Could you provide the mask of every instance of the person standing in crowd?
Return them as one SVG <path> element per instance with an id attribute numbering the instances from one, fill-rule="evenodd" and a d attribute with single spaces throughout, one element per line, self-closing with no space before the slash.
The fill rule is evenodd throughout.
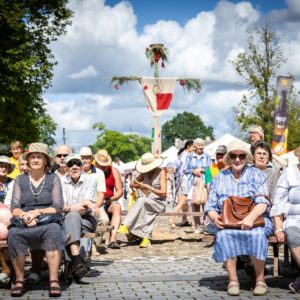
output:
<path id="1" fill-rule="evenodd" d="M 236 269 L 237 257 L 243 255 L 249 255 L 255 270 L 256 281 L 256 285 L 253 291 L 253 295 L 265 295 L 268 290 L 264 276 L 264 267 L 268 252 L 268 237 L 272 234 L 273 226 L 271 219 L 267 216 L 267 210 L 271 203 L 267 200 L 268 190 L 265 176 L 261 171 L 254 167 L 248 164 L 254 159 L 248 149 L 247 145 L 243 142 L 237 140 L 232 142 L 228 146 L 228 150 L 224 158 L 224 163 L 229 167 L 220 172 L 212 182 L 210 189 L 209 198 L 205 208 L 205 212 L 208 216 L 213 224 L 214 232 L 216 239 L 214 246 L 213 257 L 216 262 L 223 262 L 228 273 L 229 279 L 229 284 L 227 290 L 228 295 L 237 297 L 240 293 L 239 283 Z M 242 229 L 229 229 L 224 227 L 224 223 L 221 221 L 222 209 L 222 204 L 229 196 L 250 197 L 255 201 L 255 208 L 240 223 Z M 255 221 L 260 215 L 264 215 L 265 226 L 252 228 Z"/>
<path id="2" fill-rule="evenodd" d="M 10 173 L 8 177 L 14 179 L 20 174 L 19 169 L 19 159 L 23 152 L 23 145 L 20 141 L 16 140 L 13 140 L 11 144 L 11 149 L 12 157 L 10 157 L 10 162 L 15 165 L 14 171 Z"/>
<path id="3" fill-rule="evenodd" d="M 103 205 L 104 209 L 108 215 L 112 226 L 113 224 L 114 228 L 111 232 L 108 247 L 114 249 L 119 249 L 120 247 L 116 239 L 117 230 L 121 223 L 121 206 L 118 201 L 122 197 L 123 193 L 121 178 L 120 174 L 118 170 L 111 165 L 112 161 L 110 156 L 106 150 L 102 149 L 97 152 L 95 156 L 96 166 L 98 168 L 104 172 L 106 188 L 106 191 L 104 195 L 104 201 L 98 200 L 97 204 L 101 207 Z M 98 192 L 99 190 L 99 184 L 98 186 Z"/>
<path id="4" fill-rule="evenodd" d="M 140 246 L 141 248 L 145 248 L 151 245 L 150 238 L 152 232 L 155 219 L 157 214 L 165 210 L 166 202 L 166 180 L 167 180 L 165 168 L 161 169 L 160 167 L 164 159 L 155 157 L 152 153 L 145 153 L 138 161 L 136 165 L 136 171 L 140 173 L 140 175 L 132 180 L 131 186 L 134 188 L 139 189 L 144 196 L 138 198 L 136 202 L 124 220 L 123 223 L 118 230 L 118 233 L 123 234 L 129 234 L 129 232 L 142 239 Z"/>
<path id="5" fill-rule="evenodd" d="M 96 173 L 96 169 L 94 165 L 92 164 L 94 159 L 93 156 L 92 151 L 90 147 L 82 147 L 79 152 L 79 154 L 83 163 L 83 172 L 87 174 Z"/>
<path id="6" fill-rule="evenodd" d="M 219 172 L 225 168 L 226 168 L 226 165 L 224 163 L 224 157 L 227 151 L 227 147 L 224 145 L 219 145 L 216 150 L 216 163 L 213 164 L 205 170 L 205 184 L 208 191 L 209 193 L 209 187 L 212 181 Z"/>
<path id="7" fill-rule="evenodd" d="M 20 174 L 28 173 L 29 171 L 28 164 L 27 160 L 24 159 L 24 155 L 22 154 L 19 159 L 18 161 L 19 163 L 19 170 Z"/>
<path id="8" fill-rule="evenodd" d="M 70 154 L 72 153 L 72 149 L 67 145 L 59 145 L 55 150 L 55 165 L 52 171 L 60 177 L 64 176 L 67 172 L 67 167 L 65 162 L 65 158 Z"/>
<path id="9" fill-rule="evenodd" d="M 176 190 L 176 194 L 178 197 L 178 203 L 174 209 L 174 212 L 187 212 L 188 210 L 187 197 L 189 189 L 188 176 L 184 172 L 186 165 L 186 159 L 189 154 L 193 152 L 194 148 L 194 143 L 192 140 L 188 140 L 185 144 L 183 149 L 178 151 L 178 157 L 174 164 L 176 168 L 176 184 L 175 188 Z M 180 224 L 175 224 L 175 217 L 169 218 L 168 222 L 172 229 L 177 228 L 177 226 L 182 227 L 187 226 L 191 226 L 191 224 L 188 220 L 186 216 L 183 216 Z"/>
<path id="10" fill-rule="evenodd" d="M 12 179 L 7 176 L 15 170 L 15 166 L 10 160 L 7 156 L 0 156 L 0 229 L 1 227 L 0 238 L 2 240 L 6 240 L 8 232 L 7 226 L 10 224 L 10 220 L 12 216 L 9 209 L 11 204 L 11 196 L 13 183 Z M 11 273 L 10 269 L 8 265 L 8 250 L 4 248 L 0 248 L 0 261 L 2 270 L 0 274 L 0 282 L 6 284 L 9 282 Z"/>
<path id="11" fill-rule="evenodd" d="M 254 166 L 260 170 L 266 175 L 268 188 L 269 190 L 269 195 L 271 199 L 273 198 L 273 194 L 278 180 L 280 175 L 278 171 L 277 173 L 272 166 L 272 152 L 268 144 L 262 141 L 258 141 L 252 145 L 251 148 L 251 152 L 254 158 Z"/>
<path id="12" fill-rule="evenodd" d="M 279 243 L 284 243 L 286 238 L 291 252 L 299 268 L 300 266 L 300 163 L 288 166 L 283 172 L 279 179 L 274 193 L 270 215 L 273 217 L 275 225 L 275 234 Z M 300 275 L 289 286 L 290 290 L 296 293 L 300 293 Z M 296 156 L 300 162 L 300 146 L 294 150 L 295 157 Z"/>
<path id="13" fill-rule="evenodd" d="M 15 227 L 10 228 L 7 241 L 10 258 L 15 272 L 15 280 L 11 286 L 11 296 L 16 297 L 22 296 L 24 292 L 24 273 L 25 257 L 29 250 L 35 250 L 40 249 L 45 251 L 49 269 L 50 284 L 49 293 L 49 297 L 59 297 L 61 293 L 58 277 L 58 271 L 61 260 L 61 252 L 64 248 L 64 243 L 62 229 L 60 225 L 56 223 L 51 223 L 38 227 L 37 218 L 44 214 L 60 214 L 63 207 L 63 198 L 61 184 L 58 176 L 48 172 L 51 165 L 52 157 L 48 153 L 47 145 L 40 143 L 30 143 L 28 152 L 24 153 L 24 158 L 27 159 L 30 173 L 20 175 L 15 179 L 13 193 L 11 203 L 11 209 L 13 217 L 21 218 L 28 227 L 23 228 Z"/>
<path id="14" fill-rule="evenodd" d="M 198 181 L 202 180 L 204 185 L 205 179 L 204 175 L 206 168 L 210 167 L 212 162 L 210 157 L 204 150 L 204 140 L 200 138 L 194 139 L 194 151 L 186 157 L 186 165 L 184 170 L 184 174 L 188 176 L 188 186 L 189 190 L 193 189 L 197 182 Z M 200 233 L 201 231 L 200 225 L 204 223 L 204 217 L 194 217 L 195 233 Z M 203 204 L 195 204 L 191 203 L 192 211 L 195 212 L 203 212 Z"/>
<path id="15" fill-rule="evenodd" d="M 63 211 L 65 215 L 63 226 L 65 232 L 70 238 L 66 243 L 66 249 L 67 253 L 70 258 L 73 269 L 73 274 L 76 279 L 79 279 L 84 276 L 89 272 L 89 268 L 83 258 L 80 254 L 80 240 L 82 233 L 95 231 L 97 224 L 97 217 L 99 209 L 96 204 L 96 198 L 97 181 L 95 177 L 83 173 L 83 164 L 80 155 L 72 153 L 65 158 L 67 170 L 66 169 L 67 174 L 61 178 L 64 202 L 64 206 Z M 86 252 L 82 254 L 85 258 L 87 255 L 87 249 L 81 249 Z"/>

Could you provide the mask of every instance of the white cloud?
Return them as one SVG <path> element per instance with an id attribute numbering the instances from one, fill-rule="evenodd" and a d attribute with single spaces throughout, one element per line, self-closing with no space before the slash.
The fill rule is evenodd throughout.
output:
<path id="1" fill-rule="evenodd" d="M 220 1 L 213 10 L 205 12 L 195 12 L 195 16 L 182 26 L 175 21 L 160 20 L 154 24 L 145 26 L 142 32 L 138 33 L 136 27 L 137 16 L 128 2 L 123 1 L 112 7 L 105 5 L 105 0 L 94 0 L 84 1 L 70 0 L 70 6 L 74 13 L 73 23 L 68 29 L 67 34 L 52 45 L 54 54 L 59 63 L 55 70 L 53 85 L 46 96 L 49 104 L 49 112 L 59 126 L 75 130 L 80 130 L 87 134 L 76 135 L 76 143 L 85 143 L 95 138 L 95 132 L 87 133 L 95 122 L 103 121 L 109 128 L 122 131 L 135 131 L 147 135 L 151 129 L 151 117 L 146 109 L 140 85 L 136 81 L 123 86 L 116 92 L 109 84 L 110 78 L 115 75 L 142 76 L 151 76 L 153 72 L 145 55 L 145 49 L 149 44 L 158 42 L 163 43 L 169 48 L 169 63 L 160 72 L 160 76 L 189 77 L 200 78 L 204 89 L 198 94 L 194 93 L 188 94 L 181 91 L 180 87 L 176 87 L 174 99 L 169 110 L 162 118 L 162 122 L 182 111 L 187 110 L 200 115 L 207 124 L 213 126 L 217 136 L 234 129 L 232 110 L 245 91 L 236 85 L 239 80 L 233 68 L 228 62 L 245 49 L 248 35 L 247 30 L 256 27 L 268 18 L 280 33 L 285 33 L 284 39 L 285 53 L 288 59 L 281 69 L 283 73 L 292 73 L 300 78 L 300 65 L 296 62 L 300 60 L 300 46 L 299 19 L 294 17 L 299 14 L 297 0 L 288 0 L 289 9 L 273 11 L 267 16 L 260 15 L 250 2 L 243 1 L 235 4 L 228 1 Z M 222 120 L 221 124 L 215 120 Z"/>

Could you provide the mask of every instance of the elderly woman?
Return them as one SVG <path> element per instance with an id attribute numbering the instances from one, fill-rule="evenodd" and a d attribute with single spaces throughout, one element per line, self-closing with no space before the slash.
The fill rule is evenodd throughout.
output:
<path id="1" fill-rule="evenodd" d="M 268 188 L 269 190 L 269 195 L 272 199 L 277 182 L 279 178 L 279 172 L 277 172 L 272 164 L 272 152 L 268 144 L 263 141 L 258 141 L 252 145 L 251 148 L 251 152 L 253 156 L 254 160 L 254 165 L 266 175 Z"/>
<path id="2" fill-rule="evenodd" d="M 269 202 L 263 195 L 268 195 L 268 189 L 265 175 L 255 167 L 246 164 L 253 160 L 246 144 L 237 140 L 232 142 L 228 146 L 228 151 L 224 158 L 224 163 L 230 167 L 221 171 L 215 178 L 210 187 L 210 192 L 208 202 L 205 207 L 205 211 L 214 225 L 216 240 L 214 247 L 213 256 L 216 262 L 224 262 L 229 276 L 229 283 L 227 291 L 228 295 L 235 296 L 240 294 L 239 285 L 236 268 L 236 257 L 242 255 L 250 255 L 256 276 L 256 284 L 253 295 L 264 295 L 268 292 L 264 277 L 264 267 L 268 249 L 268 237 L 272 232 L 272 223 L 270 219 L 265 217 L 265 223 L 264 227 L 257 227 L 253 228 L 253 224 L 258 217 L 265 214 L 268 206 Z M 243 219 L 240 223 L 242 229 L 225 229 L 224 224 L 221 220 L 222 208 L 222 202 L 230 196 L 251 197 L 255 202 L 255 207 L 248 216 Z"/>
<path id="3" fill-rule="evenodd" d="M 11 215 L 9 207 L 10 207 L 10 197 L 13 184 L 13 180 L 7 176 L 12 173 L 15 168 L 15 165 L 11 163 L 9 158 L 5 156 L 0 156 L 0 240 L 6 240 L 8 232 L 7 226 L 10 224 Z M 7 263 L 8 258 L 8 254 L 7 249 L 0 248 L 0 259 L 2 271 L 0 274 L 0 283 L 8 283 L 10 279 L 10 271 L 9 267 Z"/>
<path id="4" fill-rule="evenodd" d="M 184 170 L 184 174 L 188 175 L 188 184 L 189 190 L 193 188 L 196 182 L 195 181 L 202 180 L 204 185 L 205 179 L 205 172 L 206 168 L 210 167 L 212 162 L 210 157 L 204 150 L 204 140 L 200 138 L 194 139 L 194 152 L 188 155 L 186 159 L 186 165 Z M 205 218 L 201 217 L 201 222 L 199 217 L 194 217 L 195 233 L 200 233 L 200 225 L 204 223 L 204 219 Z M 191 203 L 191 207 L 193 212 L 203 212 L 203 204 L 199 204 Z"/>
<path id="5" fill-rule="evenodd" d="M 272 207 L 270 213 L 274 220 L 275 226 L 275 234 L 279 242 L 284 242 L 285 238 L 287 239 L 290 250 L 298 265 L 300 268 L 300 162 L 296 165 L 292 165 L 285 169 L 278 181 L 273 198 Z M 289 287 L 294 293 L 300 292 L 300 276 L 298 276 L 295 281 L 290 284 Z M 293 151 L 300 161 L 300 146 Z"/>
<path id="6" fill-rule="evenodd" d="M 25 226 L 21 228 L 17 227 L 13 227 L 9 229 L 8 238 L 8 245 L 9 253 L 15 273 L 16 279 L 12 284 L 11 289 L 11 296 L 16 297 L 21 296 L 24 292 L 24 272 L 25 256 L 28 252 L 28 249 L 33 250 L 41 249 L 45 251 L 49 267 L 50 286 L 49 295 L 56 297 L 61 295 L 58 277 L 58 270 L 61 256 L 61 252 L 64 248 L 64 244 L 61 226 L 56 223 L 50 223 L 39 227 L 38 220 L 39 216 L 46 214 L 57 214 L 61 213 L 63 206 L 63 198 L 60 180 L 58 176 L 48 172 L 52 158 L 48 154 L 47 146 L 41 143 L 33 143 L 29 145 L 29 149 L 24 158 L 28 160 L 28 165 L 31 173 L 19 175 L 16 179 L 14 183 L 11 205 L 12 216 L 23 222 Z"/>
<path id="7" fill-rule="evenodd" d="M 145 248 L 151 245 L 150 238 L 152 232 L 155 219 L 158 213 L 165 210 L 166 190 L 166 170 L 158 167 L 163 163 L 163 158 L 156 158 L 152 153 L 144 153 L 137 163 L 136 169 L 140 174 L 139 176 L 133 179 L 131 186 L 140 190 L 144 196 L 138 198 L 131 210 L 123 222 L 123 225 L 119 228 L 118 233 L 125 234 L 131 233 L 134 235 L 143 239 L 140 245 L 141 248 Z"/>

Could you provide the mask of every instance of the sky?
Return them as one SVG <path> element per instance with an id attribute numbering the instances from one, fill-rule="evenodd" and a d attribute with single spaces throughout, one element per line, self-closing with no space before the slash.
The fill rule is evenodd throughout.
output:
<path id="1" fill-rule="evenodd" d="M 274 28 L 281 37 L 284 54 L 287 59 L 279 71 L 278 75 L 294 74 L 296 87 L 300 90 L 300 0 L 254 0 L 250 1 L 224 0 L 187 0 L 183 1 L 165 0 L 134 0 L 130 1 L 108 0 L 69 0 L 69 6 L 74 12 L 72 23 L 67 29 L 67 33 L 51 44 L 51 49 L 57 62 L 51 87 L 44 96 L 48 112 L 58 125 L 57 133 L 55 138 L 58 145 L 63 143 L 63 127 L 66 133 L 66 143 L 75 149 L 95 143 L 97 134 L 92 128 L 93 124 L 102 121 L 108 129 L 120 131 L 125 133 L 132 132 L 151 137 L 152 117 L 147 110 L 141 86 L 138 82 L 130 82 L 117 90 L 110 85 L 111 76 L 153 76 L 154 72 L 145 55 L 145 48 L 154 43 L 163 43 L 169 50 L 169 61 L 164 69 L 160 69 L 160 77 L 180 77 L 199 78 L 203 86 L 200 92 L 185 93 L 180 85 L 176 86 L 172 102 L 169 109 L 161 118 L 161 124 L 172 118 L 177 114 L 188 111 L 200 116 L 206 125 L 213 126 L 216 139 L 227 132 L 235 135 L 239 133 L 234 121 L 232 109 L 248 91 L 243 81 L 238 77 L 229 61 L 245 50 L 248 35 L 247 31 L 268 23 Z"/>

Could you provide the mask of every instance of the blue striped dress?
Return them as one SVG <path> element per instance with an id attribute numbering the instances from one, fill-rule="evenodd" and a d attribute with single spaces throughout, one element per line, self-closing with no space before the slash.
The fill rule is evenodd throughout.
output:
<path id="1" fill-rule="evenodd" d="M 216 241 L 214 246 L 213 257 L 216 262 L 222 262 L 226 261 L 230 258 L 236 257 L 242 255 L 248 255 L 253 256 L 260 260 L 265 260 L 268 252 L 268 236 L 271 235 L 273 229 L 273 225 L 271 220 L 265 212 L 265 227 L 259 227 L 248 230 L 229 229 L 219 230 L 214 226 L 214 233 L 216 237 Z M 230 196 L 237 196 L 246 197 L 258 195 L 269 195 L 266 180 L 266 176 L 259 170 L 252 166 L 245 166 L 245 167 L 238 182 L 235 181 L 230 167 L 229 169 L 223 170 L 216 176 L 211 185 L 208 201 L 204 209 L 206 214 L 210 211 L 217 211 L 221 216 L 222 202 Z M 255 198 L 255 204 L 264 203 L 270 205 L 269 201 L 264 197 L 259 196 Z"/>

